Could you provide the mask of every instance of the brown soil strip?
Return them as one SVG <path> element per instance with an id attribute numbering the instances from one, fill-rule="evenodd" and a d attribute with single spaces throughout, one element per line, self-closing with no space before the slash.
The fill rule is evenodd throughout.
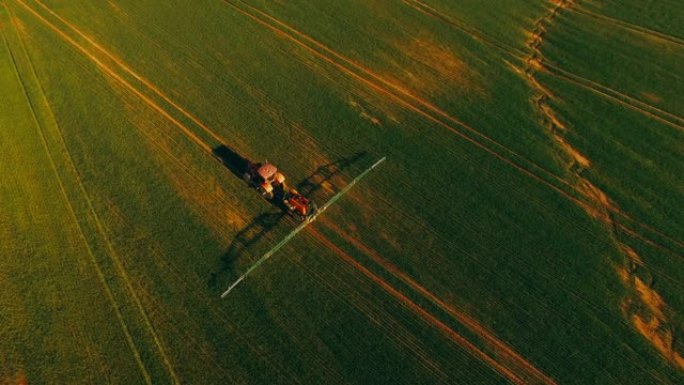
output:
<path id="1" fill-rule="evenodd" d="M 622 105 L 679 129 L 684 129 L 680 124 L 684 122 L 684 118 L 637 99 L 619 91 L 582 77 L 565 70 L 547 61 L 542 57 L 535 57 L 534 60 L 538 61 L 537 65 L 546 69 L 548 73 L 574 83 L 584 88 L 587 88 L 608 99 L 617 102 Z M 455 21 L 450 17 L 441 13 L 420 0 L 401 0 L 406 4 L 424 13 L 441 20 L 470 35 L 487 44 L 498 48 L 517 58 L 526 59 L 524 52 L 496 41 L 480 32 L 466 27 L 461 23 Z M 579 10 L 577 7 L 573 7 L 574 12 L 590 14 L 592 12 Z M 679 124 L 668 120 L 659 115 L 665 116 L 679 122 Z M 538 39 L 538 36 L 533 37 Z"/>

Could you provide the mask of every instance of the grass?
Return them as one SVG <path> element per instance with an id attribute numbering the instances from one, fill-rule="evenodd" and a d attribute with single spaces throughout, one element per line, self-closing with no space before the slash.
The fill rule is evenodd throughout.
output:
<path id="1" fill-rule="evenodd" d="M 626 263 L 620 246 L 634 247 L 647 269 L 637 271 L 666 300 L 668 323 L 678 336 L 682 327 L 677 243 L 625 219 L 622 223 L 674 251 L 670 256 L 588 215 L 573 199 L 589 202 L 574 186 L 582 177 L 599 187 L 627 214 L 681 240 L 680 131 L 641 111 L 624 105 L 632 99 L 613 100 L 545 70 L 535 75 L 555 96 L 550 105 L 571 129 L 564 137 L 593 163 L 591 168 L 577 175 L 533 104 L 534 88 L 515 68 L 524 69 L 528 32 L 549 8 L 535 2 L 430 2 L 443 18 L 429 16 L 404 3 L 344 1 L 327 4 L 242 2 L 203 1 L 199 3 L 117 1 L 105 5 L 84 1 L 11 2 L 0 8 L 2 31 L 8 47 L 0 57 L 0 80 L 7 101 L 0 106 L 1 137 L 10 149 L 0 154 L 2 213 L 0 217 L 0 321 L 0 382 L 59 383 L 438 383 L 489 384 L 515 382 L 516 376 L 543 382 L 486 336 L 494 336 L 557 383 L 678 383 L 683 373 L 638 332 L 623 304 L 635 289 L 622 283 L 616 269 Z M 682 48 L 676 44 L 658 45 L 577 12 L 563 12 L 544 36 L 543 55 L 553 65 L 675 115 L 681 113 L 676 63 Z M 223 143 L 252 160 L 269 159 L 282 167 L 292 184 L 304 180 L 321 165 L 366 152 L 312 194 L 321 203 L 378 157 L 387 154 L 389 161 L 223 300 L 217 297 L 229 284 L 294 226 L 287 218 L 272 225 L 263 214 L 276 211 L 205 151 Z M 655 103 L 639 92 L 649 87 L 662 99 Z M 289 29 L 255 10 L 263 11 L 297 30 Z M 600 52 L 601 61 L 587 65 Z"/>

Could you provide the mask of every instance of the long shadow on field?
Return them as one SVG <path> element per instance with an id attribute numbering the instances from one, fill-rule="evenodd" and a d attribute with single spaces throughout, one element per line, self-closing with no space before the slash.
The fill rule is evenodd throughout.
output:
<path id="1" fill-rule="evenodd" d="M 244 173 L 247 169 L 249 162 L 246 158 L 243 157 L 233 150 L 222 144 L 218 146 L 212 150 L 213 155 L 217 157 L 227 169 L 231 171 L 233 174 L 239 178 L 242 178 Z"/>
<path id="2" fill-rule="evenodd" d="M 221 264 L 217 272 L 212 274 L 208 282 L 209 288 L 216 289 L 219 283 L 225 284 L 223 277 L 229 274 L 233 267 L 235 261 L 249 253 L 255 245 L 259 242 L 284 219 L 289 217 L 278 202 L 269 201 L 279 211 L 260 214 L 246 226 L 237 233 L 227 250 L 220 258 Z M 321 166 L 294 187 L 301 193 L 308 197 L 312 197 L 325 186 L 335 191 L 340 190 L 333 184 L 332 179 L 340 174 L 366 155 L 364 151 Z M 246 165 L 247 160 L 223 145 L 214 150 L 214 154 L 237 176 L 241 178 L 245 169 L 240 167 Z M 222 155 L 217 154 L 217 149 L 222 149 L 218 152 Z"/>

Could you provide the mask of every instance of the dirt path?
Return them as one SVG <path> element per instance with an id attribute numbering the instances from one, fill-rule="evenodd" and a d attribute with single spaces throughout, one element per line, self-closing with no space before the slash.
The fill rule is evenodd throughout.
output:
<path id="1" fill-rule="evenodd" d="M 540 84 L 536 76 L 543 67 L 543 53 L 541 49 L 546 31 L 560 13 L 573 8 L 577 3 L 572 0 L 557 0 L 547 14 L 536 22 L 528 43 L 529 53 L 525 70 L 530 86 L 534 93 L 533 100 L 544 125 L 550 132 L 560 151 L 569 159 L 568 170 L 573 173 L 579 188 L 583 190 L 586 197 L 593 201 L 592 205 L 584 207 L 588 215 L 601 222 L 611 232 L 613 239 L 624 258 L 626 267 L 618 269 L 618 273 L 626 287 L 632 292 L 623 299 L 623 311 L 635 328 L 640 333 L 665 357 L 676 367 L 684 369 L 684 359 L 673 347 L 674 336 L 669 325 L 671 321 L 666 315 L 666 304 L 661 300 L 653 300 L 661 297 L 651 286 L 645 285 L 632 266 L 636 264 L 650 276 L 651 272 L 635 251 L 621 241 L 621 234 L 626 233 L 656 247 L 664 247 L 615 221 L 615 213 L 623 213 L 604 191 L 600 189 L 584 176 L 583 171 L 592 167 L 590 160 L 571 145 L 565 138 L 569 128 L 558 118 L 549 101 L 556 97 Z M 629 218 L 625 213 L 622 218 Z"/>
<path id="2" fill-rule="evenodd" d="M 673 113 L 661 109 L 627 94 L 563 69 L 542 57 L 536 57 L 543 70 L 551 75 L 592 91 L 601 96 L 647 116 L 679 129 L 684 129 L 684 118 Z M 518 59 L 528 60 L 526 53 L 514 47 L 505 44 L 475 29 L 455 20 L 450 16 L 442 13 L 420 0 L 401 0 L 407 5 L 427 15 L 444 22 L 480 41 Z M 573 6 L 572 11 L 584 14 L 594 14 L 589 11 L 585 11 Z"/>

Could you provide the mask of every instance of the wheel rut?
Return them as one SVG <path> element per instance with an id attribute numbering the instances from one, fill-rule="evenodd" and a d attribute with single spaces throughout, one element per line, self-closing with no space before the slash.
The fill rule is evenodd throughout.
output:
<path id="1" fill-rule="evenodd" d="M 570 128 L 561 120 L 552 107 L 551 102 L 556 97 L 537 80 L 537 74 L 544 69 L 544 56 L 542 50 L 545 35 L 558 15 L 577 7 L 577 0 L 559 0 L 554 2 L 550 11 L 536 22 L 527 44 L 529 51 L 524 72 L 534 95 L 532 99 L 544 126 L 549 132 L 564 158 L 569 159 L 567 167 L 577 184 L 577 187 L 592 204 L 582 206 L 589 216 L 602 223 L 610 233 L 624 260 L 624 265 L 617 268 L 618 275 L 629 292 L 622 302 L 622 310 L 624 315 L 638 332 L 661 354 L 676 367 L 684 370 L 684 359 L 681 353 L 675 350 L 674 343 L 675 338 L 671 319 L 668 315 L 668 306 L 653 286 L 642 279 L 643 275 L 653 277 L 651 271 L 634 249 L 621 240 L 624 235 L 641 238 L 640 234 L 618 222 L 616 216 L 628 217 L 607 194 L 595 185 L 586 177 L 584 172 L 592 167 L 591 160 L 574 147 L 566 140 L 566 135 Z"/>

